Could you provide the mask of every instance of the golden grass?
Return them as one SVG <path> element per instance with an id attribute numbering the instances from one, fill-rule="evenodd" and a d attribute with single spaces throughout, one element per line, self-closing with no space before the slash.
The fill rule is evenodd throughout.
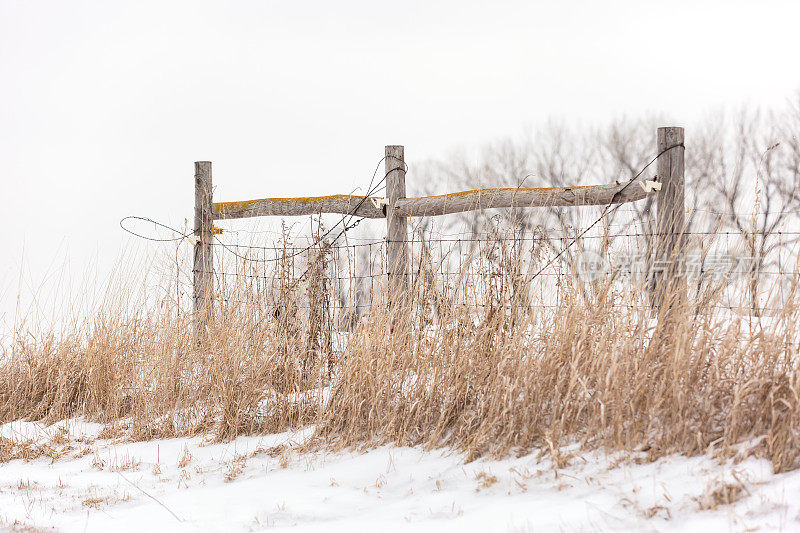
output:
<path id="1" fill-rule="evenodd" d="M 677 301 L 655 321 L 647 310 L 633 304 L 629 292 L 612 283 L 594 283 L 588 295 L 570 275 L 560 282 L 557 306 L 545 309 L 520 304 L 518 284 L 510 272 L 488 272 L 483 282 L 484 307 L 475 307 L 445 296 L 445 287 L 417 286 L 410 307 L 390 316 L 385 307 L 385 295 L 378 295 L 348 335 L 344 349 L 334 351 L 332 319 L 322 309 L 333 297 L 323 268 L 302 282 L 311 285 L 293 294 L 283 288 L 261 299 L 220 308 L 198 345 L 193 341 L 191 315 L 169 304 L 136 310 L 105 308 L 82 326 L 59 334 L 17 336 L 20 340 L 0 362 L 0 422 L 25 418 L 52 421 L 79 415 L 107 423 L 107 434 L 120 433 L 137 440 L 210 432 L 224 440 L 243 433 L 273 432 L 315 424 L 318 444 L 361 447 L 390 443 L 431 447 L 450 445 L 472 457 L 545 450 L 558 460 L 560 445 L 577 441 L 588 447 L 646 451 L 651 459 L 670 453 L 696 454 L 710 452 L 733 455 L 737 444 L 762 436 L 755 453 L 772 461 L 776 472 L 800 467 L 800 425 L 796 277 L 785 299 L 785 311 L 767 320 L 718 312 L 714 293 Z M 21 457 L 22 449 L 0 440 L 0 457 Z M 304 314 L 295 304 L 304 297 L 317 304 Z M 329 403 L 323 408 L 321 389 L 331 387 Z"/>

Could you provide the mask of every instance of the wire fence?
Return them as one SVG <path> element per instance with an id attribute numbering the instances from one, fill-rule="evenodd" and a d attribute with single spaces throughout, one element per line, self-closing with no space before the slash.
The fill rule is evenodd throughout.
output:
<path id="1" fill-rule="evenodd" d="M 412 287 L 410 304 L 419 312 L 435 313 L 437 305 L 460 306 L 478 311 L 510 304 L 517 310 L 552 312 L 575 294 L 589 302 L 598 283 L 609 280 L 619 297 L 611 306 L 642 311 L 650 309 L 647 288 L 660 261 L 652 256 L 652 244 L 657 234 L 639 212 L 622 210 L 616 217 L 587 231 L 576 221 L 570 224 L 541 224 L 488 215 L 471 227 L 415 227 L 407 240 L 410 262 L 406 282 Z M 222 311 L 246 307 L 264 319 L 277 316 L 288 306 L 300 313 L 314 312 L 322 304 L 337 329 L 350 329 L 371 307 L 384 305 L 387 282 L 387 248 L 385 239 L 347 234 L 343 239 L 332 239 L 321 225 L 309 234 L 299 235 L 287 230 L 226 231 L 216 237 L 214 267 L 215 301 Z M 776 314 L 797 280 L 794 242 L 800 231 L 779 231 L 769 235 L 700 227 L 686 233 L 687 253 L 681 259 L 690 292 L 699 296 L 712 288 L 722 295 L 706 308 L 742 313 Z M 591 272 L 585 271 L 585 257 L 599 257 L 603 264 Z M 191 275 L 188 271 L 182 286 L 191 291 Z M 770 252 L 765 256 L 757 256 L 759 249 Z M 771 241 L 764 249 L 761 239 Z M 780 239 L 791 237 L 785 246 Z"/>

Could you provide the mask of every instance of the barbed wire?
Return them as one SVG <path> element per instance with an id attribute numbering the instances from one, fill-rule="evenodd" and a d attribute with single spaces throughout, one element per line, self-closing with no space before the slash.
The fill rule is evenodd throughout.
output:
<path id="1" fill-rule="evenodd" d="M 119 222 L 120 227 L 128 233 L 142 239 L 154 242 L 169 242 L 180 241 L 193 235 L 199 228 L 187 233 L 183 233 L 175 228 L 147 217 L 134 215 L 130 215 L 122 218 Z M 381 187 L 390 173 L 397 170 L 407 173 L 408 165 L 403 161 L 403 166 L 392 169 L 386 172 L 383 178 L 373 187 L 373 183 L 381 163 L 386 160 L 386 155 L 379 160 L 374 171 L 365 195 L 359 202 L 350 214 L 344 216 L 318 239 L 322 240 L 331 233 L 337 226 L 347 218 L 347 222 L 342 230 L 332 242 L 338 241 L 342 234 L 357 226 L 364 217 L 359 217 L 359 220 L 352 224 L 349 223 L 363 204 L 368 200 L 370 196 L 385 189 L 385 186 Z M 129 220 L 138 220 L 150 223 L 178 234 L 178 237 L 164 238 L 155 238 L 140 234 L 126 227 L 125 222 Z M 236 253 L 229 250 L 228 245 L 215 237 L 213 238 L 225 249 L 236 255 Z M 313 243 L 305 249 L 313 249 Z M 248 231 L 244 230 L 231 230 L 233 232 Z M 239 256 L 242 260 L 247 258 Z"/>
<path id="2" fill-rule="evenodd" d="M 279 258 L 259 259 L 247 258 L 230 249 L 221 239 L 215 237 L 215 241 L 219 243 L 224 249 L 241 259 L 249 261 L 260 262 L 272 262 L 283 261 L 302 254 L 318 245 L 320 242 L 326 246 L 330 246 L 336 242 L 342 235 L 358 226 L 365 217 L 359 217 L 355 222 L 351 222 L 362 205 L 369 200 L 370 196 L 376 193 L 378 189 L 385 181 L 390 173 L 399 170 L 406 173 L 408 167 L 404 161 L 402 167 L 393 168 L 385 172 L 384 177 L 373 187 L 373 183 L 377 174 L 381 164 L 386 160 L 386 155 L 379 160 L 374 171 L 366 192 L 349 214 L 345 215 L 322 235 L 315 238 L 315 242 L 291 255 Z M 330 242 L 323 241 L 341 222 L 343 227 L 337 236 Z"/>
<path id="3" fill-rule="evenodd" d="M 410 249 L 412 263 L 418 258 L 444 258 L 462 245 L 469 246 L 476 244 L 497 244 L 503 247 L 505 242 L 515 246 L 557 241 L 576 241 L 571 235 L 554 236 L 550 235 L 527 235 L 505 234 L 494 231 L 487 231 L 462 237 L 452 238 L 429 235 L 413 237 L 405 240 Z M 631 231 L 610 235 L 583 235 L 577 237 L 577 241 L 607 240 L 607 253 L 612 256 L 623 252 L 615 245 L 621 241 L 624 247 L 630 246 L 639 237 L 653 238 L 660 235 L 668 235 L 670 232 L 644 231 Z M 335 255 L 343 251 L 364 249 L 368 252 L 366 258 L 385 253 L 386 240 L 371 240 L 366 242 L 332 244 L 326 251 Z M 235 243 L 228 246 L 261 253 L 272 253 L 289 258 L 298 256 L 312 249 L 308 247 L 266 246 L 255 246 Z M 722 253 L 735 253 L 737 249 L 747 243 L 732 244 L 728 241 L 707 244 L 710 248 L 693 249 L 690 238 L 688 253 L 703 253 L 713 257 Z M 683 234 L 687 237 L 742 237 L 741 231 L 690 231 Z M 250 263 L 265 263 L 274 258 L 261 258 L 237 254 L 238 258 Z M 800 236 L 800 231 L 781 232 L 781 235 Z M 559 256 L 557 252 L 543 268 L 551 266 Z M 535 252 L 535 248 L 531 248 L 519 253 L 529 254 Z M 643 252 L 652 252 L 646 244 L 642 248 Z"/>
<path id="4" fill-rule="evenodd" d="M 582 236 L 589 231 L 603 219 L 607 214 L 612 205 L 618 200 L 623 192 L 638 178 L 643 174 L 646 169 L 650 166 L 662 155 L 668 151 L 681 146 L 685 149 L 684 143 L 678 143 L 662 150 L 652 159 L 632 178 L 618 191 L 613 195 L 611 200 L 605 207 L 601 215 L 587 228 L 561 251 L 546 265 L 538 272 L 534 275 L 531 281 L 540 275 L 543 270 L 549 266 L 571 247 Z"/>
<path id="5" fill-rule="evenodd" d="M 532 310 L 537 309 L 565 309 L 569 307 L 562 304 L 545 304 L 539 303 L 527 304 L 516 302 L 500 302 L 491 304 L 466 302 L 450 302 L 452 306 L 471 309 L 481 309 L 490 308 L 511 310 L 516 309 Z M 653 310 L 649 303 L 612 303 L 604 302 L 604 307 L 642 311 L 649 312 Z M 732 305 L 724 305 L 716 304 L 703 307 L 708 310 L 750 311 L 750 304 Z M 369 307 L 371 301 L 365 301 L 360 303 L 338 304 L 332 306 L 339 310 L 362 309 Z M 239 304 L 252 305 L 255 299 L 240 299 L 228 297 L 219 297 L 220 302 Z M 761 306 L 757 309 L 760 313 L 769 312 L 785 312 L 786 308 L 773 306 Z M 316 308 L 309 305 L 297 304 L 292 306 L 295 310 L 312 310 Z M 427 305 L 436 305 L 428 303 Z"/>
<path id="6" fill-rule="evenodd" d="M 652 231 L 631 231 L 639 224 L 651 226 L 648 222 L 635 220 L 625 223 L 606 222 L 603 235 L 588 234 L 612 212 L 638 214 L 628 204 L 615 204 L 628 187 L 634 183 L 659 157 L 670 150 L 685 146 L 681 143 L 663 149 L 645 165 L 613 195 L 610 202 L 604 206 L 599 217 L 582 229 L 576 224 L 563 224 L 559 227 L 528 226 L 520 235 L 518 228 L 455 232 L 426 228 L 421 236 L 413 236 L 406 240 L 411 249 L 413 263 L 415 245 L 423 246 L 420 257 L 431 251 L 424 248 L 436 245 L 486 243 L 509 241 L 516 243 L 533 243 L 548 242 L 553 255 L 532 276 L 529 272 L 521 274 L 528 285 L 541 276 L 560 278 L 566 274 L 562 271 L 545 272 L 552 266 L 575 244 L 584 240 L 604 239 L 610 241 L 619 239 L 660 236 L 667 233 Z M 375 183 L 381 165 L 388 157 L 383 157 L 378 161 L 365 192 L 353 209 L 320 235 L 306 237 L 312 240 L 305 246 L 263 246 L 224 242 L 223 238 L 214 236 L 214 241 L 239 261 L 258 264 L 277 264 L 303 255 L 319 247 L 332 252 L 368 248 L 371 257 L 374 247 L 379 247 L 379 253 L 385 253 L 386 239 L 350 237 L 347 233 L 357 227 L 364 218 L 357 215 L 360 208 L 376 193 L 385 189 L 385 182 L 391 172 L 400 171 L 407 173 L 408 167 L 405 163 L 386 171 L 382 179 Z M 445 253 L 441 248 L 432 254 L 438 254 L 438 266 L 420 259 L 417 272 L 409 274 L 410 279 L 432 276 L 446 279 L 457 278 L 460 284 L 463 280 L 498 275 L 509 275 L 505 270 L 495 273 L 487 270 L 486 263 L 474 264 L 470 257 L 462 267 L 463 257 L 457 258 L 460 269 L 453 271 L 453 264 L 444 262 L 452 251 Z M 131 215 L 119 220 L 120 228 L 138 238 L 156 242 L 175 242 L 192 237 L 195 231 L 187 233 L 147 217 Z M 335 282 L 383 279 L 387 272 L 372 273 L 375 263 L 368 257 L 370 273 L 359 272 L 356 263 L 348 274 L 340 274 L 338 265 L 333 275 L 326 275 L 327 280 Z M 265 286 L 277 284 L 265 273 L 232 272 L 221 267 L 213 272 L 217 279 L 238 278 L 259 279 Z M 143 222 L 171 232 L 176 236 L 167 238 L 154 238 L 128 228 L 130 221 Z M 685 236 L 744 237 L 748 238 L 759 233 L 744 231 L 685 231 Z M 315 266 L 311 261 L 299 276 L 295 276 L 295 264 L 291 266 L 290 287 L 296 287 Z M 287 232 L 230 229 L 225 233 L 259 235 L 272 234 L 286 239 Z M 695 208 L 693 212 L 706 212 L 716 215 L 764 215 L 768 213 L 749 213 Z M 758 274 L 765 276 L 797 276 L 796 269 L 791 272 L 758 269 Z M 800 236 L 800 231 L 775 231 L 769 232 L 775 236 Z M 242 250 L 261 252 L 262 258 L 240 253 Z M 626 232 L 609 232 L 609 228 L 626 228 Z M 724 309 L 741 309 L 743 306 L 717 306 Z M 761 311 L 770 311 L 778 308 L 760 307 Z M 267 252 L 276 253 L 277 257 L 265 257 Z M 333 307 L 344 308 L 344 304 L 336 302 Z M 346 241 L 342 244 L 337 242 L 343 235 Z M 532 307 L 545 308 L 549 305 L 541 304 Z M 555 251 L 560 239 L 562 249 Z M 471 301 L 468 305 L 485 306 Z M 528 263 L 528 268 L 533 269 L 535 263 Z M 235 301 L 223 297 L 224 302 Z M 774 263 L 761 263 L 768 267 Z"/>
<path id="7" fill-rule="evenodd" d="M 147 217 L 131 215 L 122 218 L 119 222 L 121 228 L 128 233 L 140 238 L 150 241 L 157 242 L 169 242 L 180 241 L 189 237 L 194 233 L 192 232 L 185 234 L 178 230 L 170 226 Z M 138 220 L 154 224 L 155 226 L 160 227 L 179 234 L 179 237 L 161 239 L 163 238 L 154 238 L 139 234 L 125 227 L 124 223 L 129 220 Z"/>

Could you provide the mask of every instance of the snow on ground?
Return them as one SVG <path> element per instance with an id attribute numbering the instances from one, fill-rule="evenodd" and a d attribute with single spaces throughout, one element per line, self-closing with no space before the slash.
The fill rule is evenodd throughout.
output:
<path id="1" fill-rule="evenodd" d="M 463 456 L 447 450 L 425 451 L 415 448 L 382 447 L 368 452 L 314 453 L 300 454 L 290 448 L 310 436 L 312 430 L 277 435 L 242 437 L 227 443 L 214 443 L 202 437 L 134 442 L 98 438 L 102 427 L 72 419 L 47 428 L 35 423 L 17 422 L 0 426 L 0 437 L 14 441 L 18 455 L 25 440 L 36 453 L 0 464 L 0 529 L 86 531 L 255 531 L 266 529 L 301 531 L 453 531 L 650 530 L 655 531 L 800 530 L 800 472 L 773 476 L 769 463 L 751 458 L 737 464 L 720 462 L 706 457 L 668 457 L 653 463 L 631 460 L 631 456 L 567 450 L 568 464 L 558 470 L 550 460 L 535 456 L 465 463 Z M 9 440 L 0 440 L 9 454 Z"/>

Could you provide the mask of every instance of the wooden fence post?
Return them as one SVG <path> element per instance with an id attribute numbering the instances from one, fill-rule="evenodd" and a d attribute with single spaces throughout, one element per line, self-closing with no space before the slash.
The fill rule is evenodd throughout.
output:
<path id="1" fill-rule="evenodd" d="M 406 198 L 404 150 L 404 146 L 385 146 L 385 152 L 387 237 L 387 267 L 389 308 L 391 316 L 396 316 L 396 311 L 407 303 L 408 280 L 407 217 L 397 215 L 395 211 L 398 200 Z"/>
<path id="2" fill-rule="evenodd" d="M 194 331 L 195 340 L 200 341 L 211 316 L 213 305 L 213 280 L 212 229 L 213 223 L 212 200 L 212 163 L 207 161 L 195 162 L 195 201 L 194 234 L 197 238 L 194 247 L 193 275 Z"/>
<path id="3" fill-rule="evenodd" d="M 657 231 L 654 248 L 655 254 L 653 269 L 653 307 L 658 310 L 665 302 L 665 298 L 672 300 L 668 305 L 679 302 L 684 299 L 687 287 L 683 263 L 686 240 L 684 235 L 685 227 L 684 174 L 684 129 L 680 127 L 660 127 L 657 131 L 657 151 L 659 155 L 657 163 L 657 180 L 662 184 L 662 188 L 656 199 L 656 225 Z"/>

